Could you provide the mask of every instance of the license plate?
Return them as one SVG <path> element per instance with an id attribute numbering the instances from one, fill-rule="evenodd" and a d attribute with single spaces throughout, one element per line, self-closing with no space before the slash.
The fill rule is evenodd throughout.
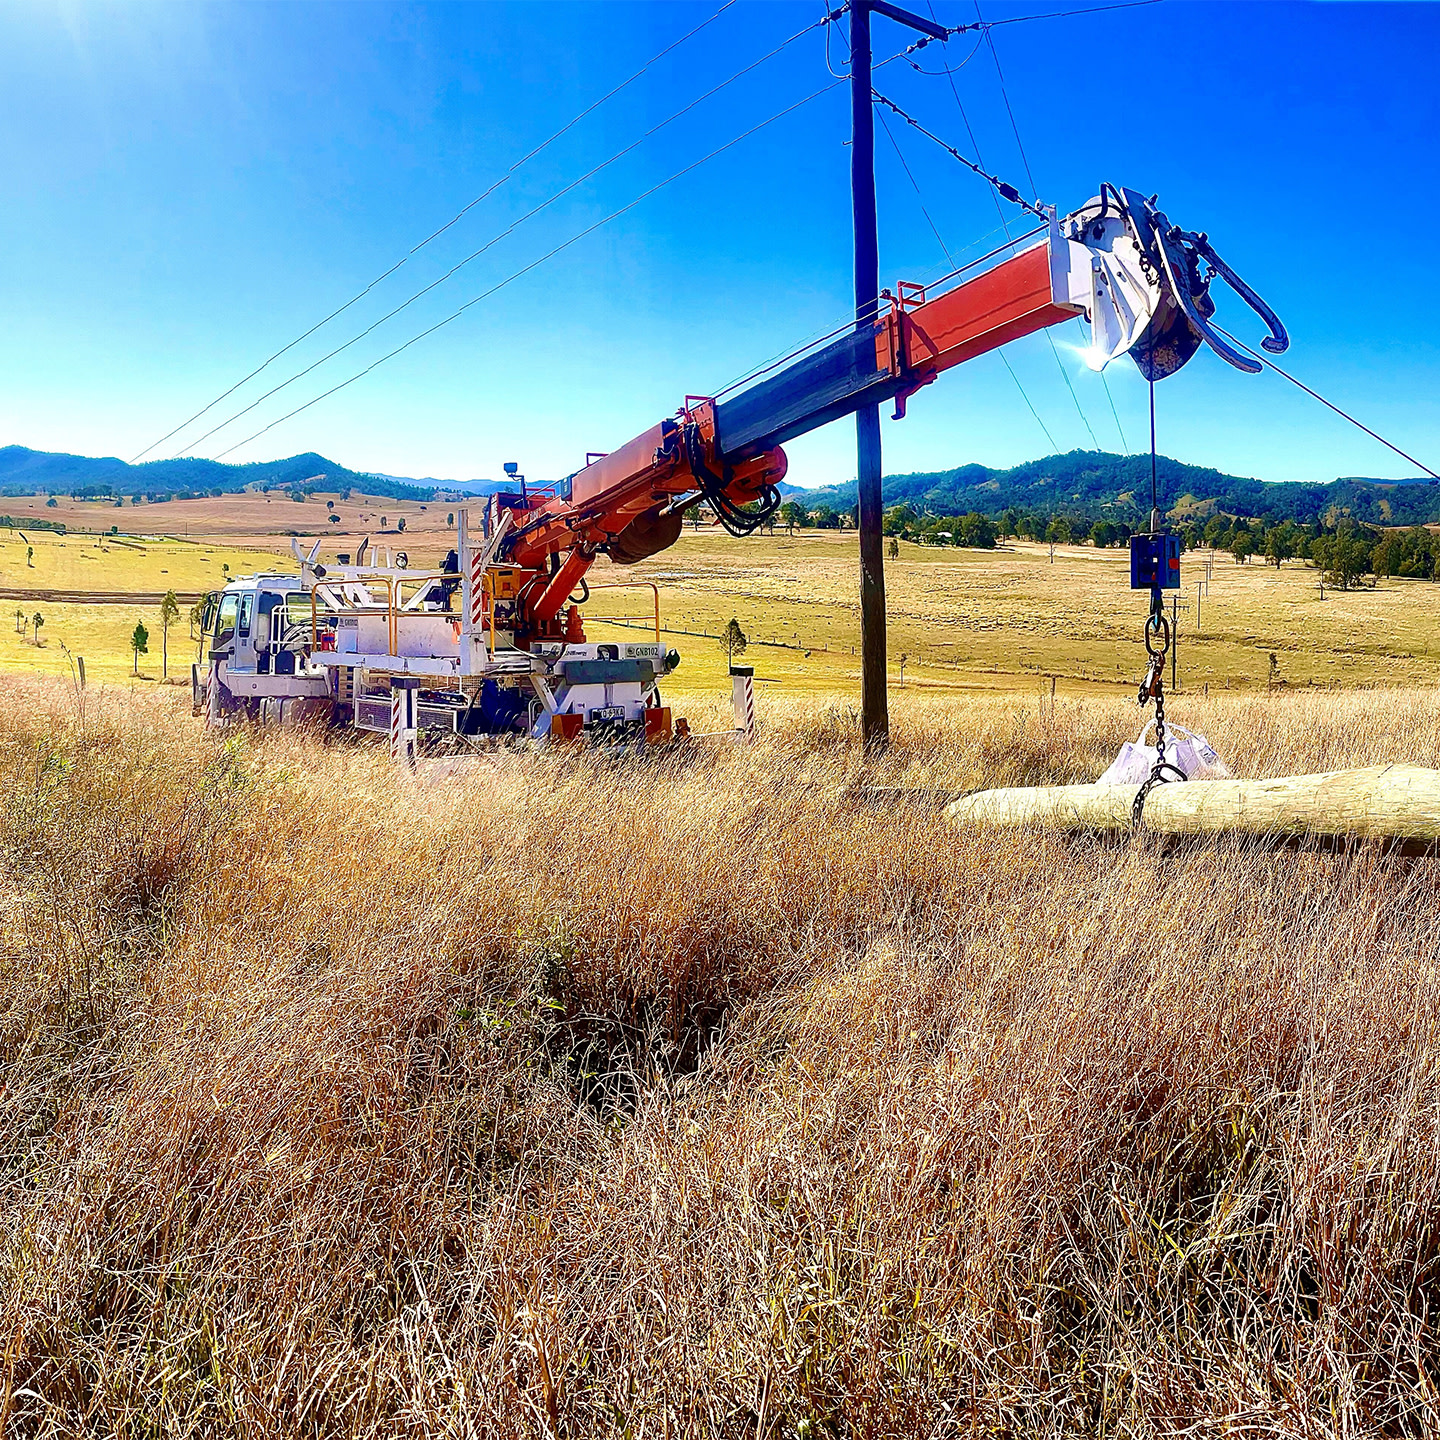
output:
<path id="1" fill-rule="evenodd" d="M 590 713 L 591 719 L 600 721 L 621 720 L 625 719 L 625 707 L 621 705 L 610 705 L 593 709 Z"/>

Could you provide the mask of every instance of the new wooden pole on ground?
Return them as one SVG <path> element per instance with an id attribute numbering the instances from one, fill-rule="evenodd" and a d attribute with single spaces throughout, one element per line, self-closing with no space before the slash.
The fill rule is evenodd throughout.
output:
<path id="1" fill-rule="evenodd" d="M 1195 781 L 1158 785 L 1150 791 L 1144 806 L 1143 829 L 1161 835 L 1198 835 L 1237 832 L 1282 838 L 1343 837 L 1440 842 L 1440 770 L 1403 763 L 1261 780 Z M 947 818 L 960 827 L 982 826 L 1118 833 L 1132 829 L 1131 810 L 1138 786 L 1089 785 L 999 788 L 963 796 L 946 807 Z"/>

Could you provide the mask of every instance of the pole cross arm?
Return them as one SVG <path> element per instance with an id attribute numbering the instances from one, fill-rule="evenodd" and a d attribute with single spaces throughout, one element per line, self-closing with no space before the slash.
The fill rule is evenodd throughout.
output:
<path id="1" fill-rule="evenodd" d="M 927 35 L 934 40 L 947 41 L 951 32 L 945 27 L 931 20 L 925 19 L 885 0 L 852 0 L 852 4 L 862 5 L 874 12 Z"/>

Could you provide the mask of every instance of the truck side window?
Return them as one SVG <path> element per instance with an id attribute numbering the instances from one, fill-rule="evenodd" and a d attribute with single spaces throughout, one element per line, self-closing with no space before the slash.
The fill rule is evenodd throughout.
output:
<path id="1" fill-rule="evenodd" d="M 242 637 L 248 637 L 251 631 L 254 612 L 255 598 L 254 592 L 247 592 L 240 597 L 238 633 Z"/>
<path id="2" fill-rule="evenodd" d="M 218 608 L 215 631 L 215 641 L 217 646 L 232 638 L 234 634 L 237 611 L 238 597 L 232 593 L 222 597 Z"/>
<path id="3" fill-rule="evenodd" d="M 268 591 L 259 593 L 257 608 L 258 620 L 256 631 L 256 645 L 264 645 L 282 638 L 276 631 L 274 620 L 274 612 L 282 604 L 283 596 L 277 592 Z"/>

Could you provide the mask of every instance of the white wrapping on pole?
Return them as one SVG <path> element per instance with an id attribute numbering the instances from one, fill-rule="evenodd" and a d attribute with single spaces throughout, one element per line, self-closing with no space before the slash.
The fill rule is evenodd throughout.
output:
<path id="1" fill-rule="evenodd" d="M 755 737 L 755 713 L 753 667 L 732 665 L 730 671 L 732 679 L 732 700 L 735 718 L 735 727 L 741 738 L 750 743 Z"/>
<path id="2" fill-rule="evenodd" d="M 418 733 L 416 703 L 416 684 L 412 681 L 391 681 L 390 754 L 393 762 L 414 769 L 418 750 Z"/>

